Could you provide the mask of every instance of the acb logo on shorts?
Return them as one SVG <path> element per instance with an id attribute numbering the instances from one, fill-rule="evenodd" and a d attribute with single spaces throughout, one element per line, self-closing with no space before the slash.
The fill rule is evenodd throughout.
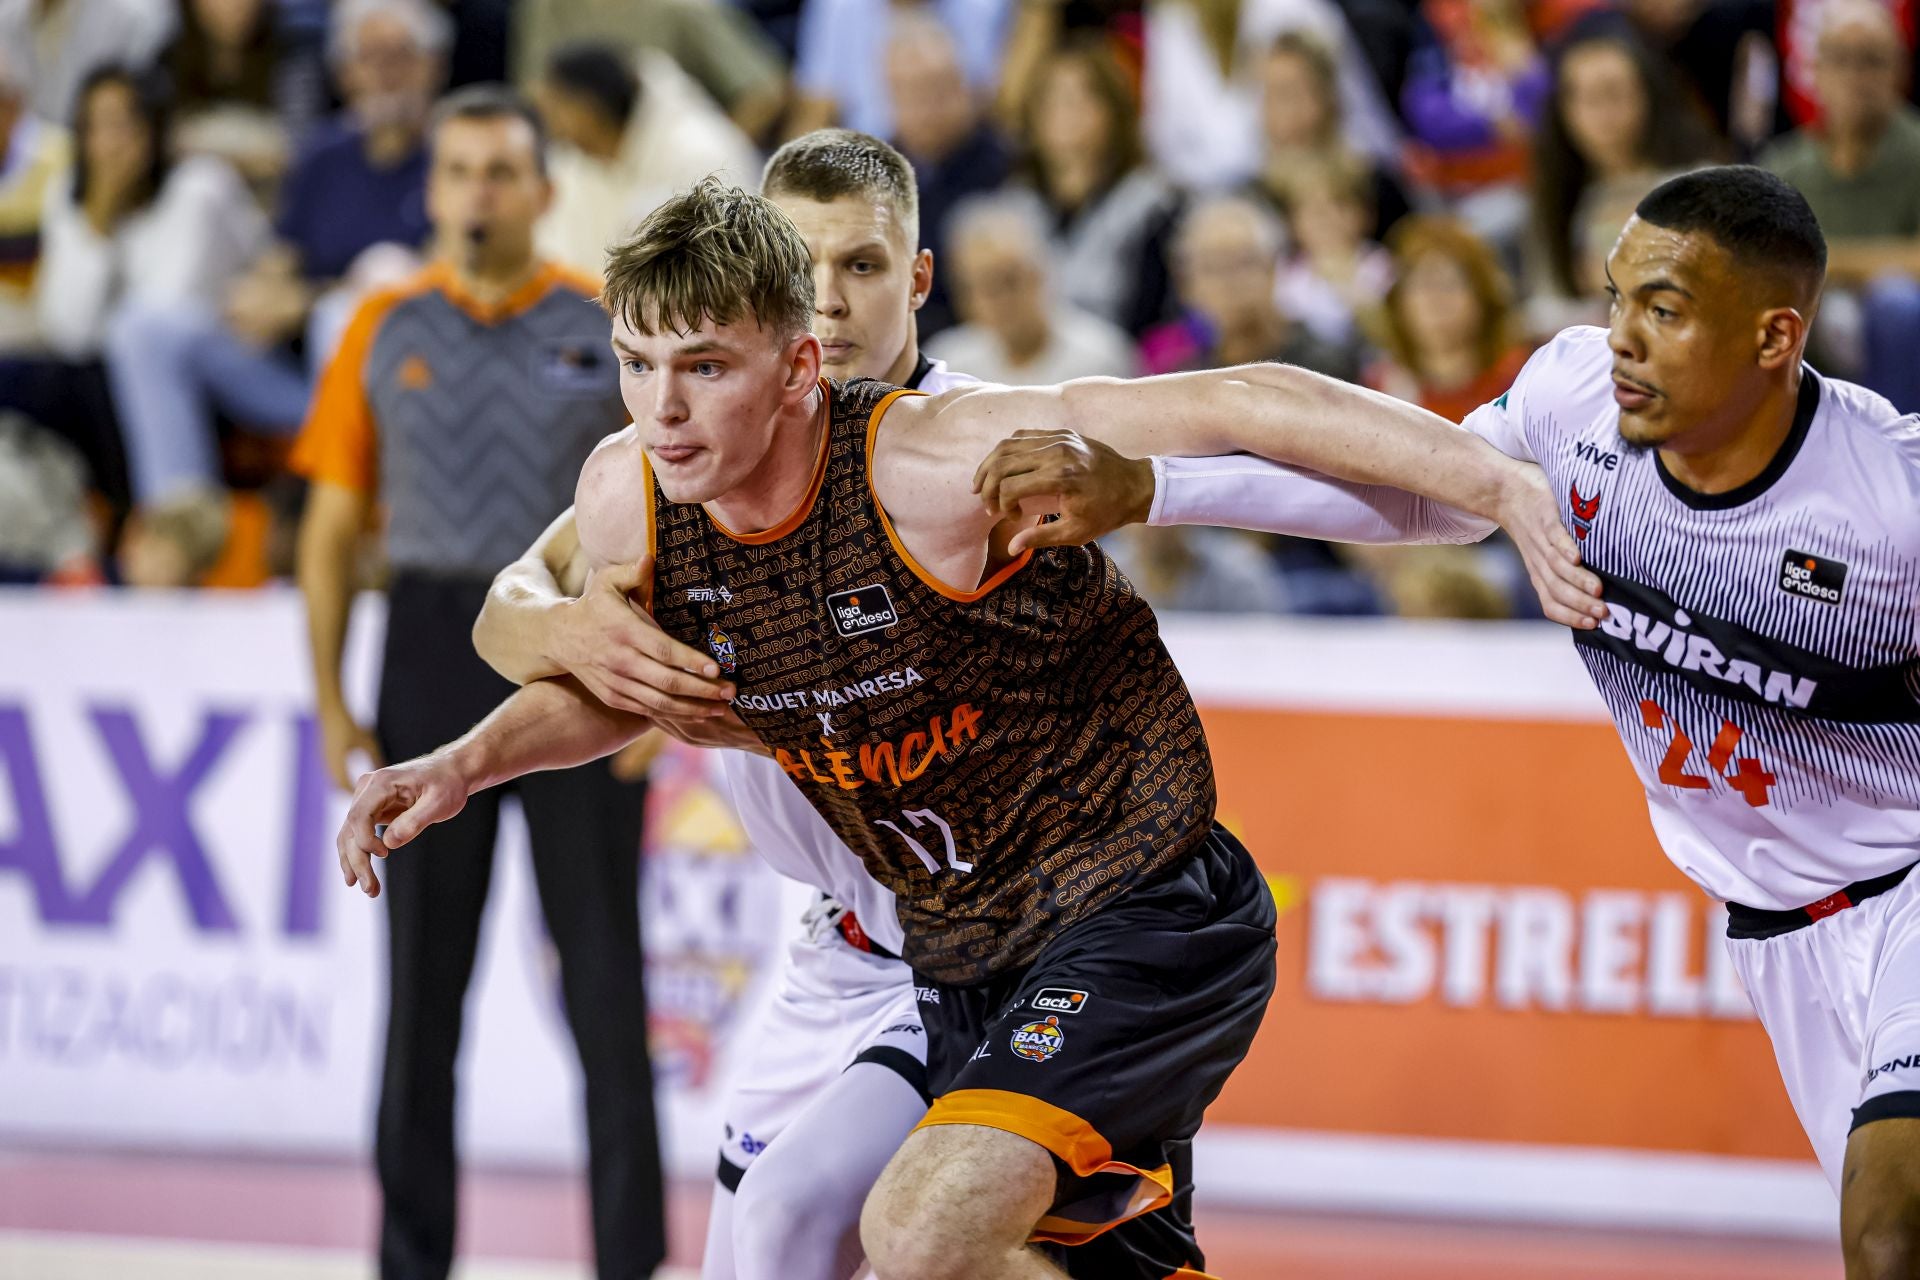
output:
<path id="1" fill-rule="evenodd" d="M 1012 1034 L 1010 1046 L 1015 1054 L 1030 1061 L 1045 1062 L 1059 1052 L 1064 1043 L 1064 1032 L 1060 1029 L 1058 1016 L 1049 1016 L 1043 1021 L 1035 1021 L 1017 1028 Z"/>

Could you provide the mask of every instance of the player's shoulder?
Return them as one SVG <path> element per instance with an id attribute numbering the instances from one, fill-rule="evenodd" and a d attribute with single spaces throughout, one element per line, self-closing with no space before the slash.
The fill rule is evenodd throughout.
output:
<path id="1" fill-rule="evenodd" d="M 1586 432 L 1612 405 L 1612 356 L 1606 329 L 1578 325 L 1562 331 L 1531 353 L 1509 388 L 1488 407 L 1533 457 L 1542 457 L 1550 439 Z"/>
<path id="2" fill-rule="evenodd" d="M 1831 448 L 1856 459 L 1855 474 L 1886 484 L 1895 503 L 1910 508 L 1920 521 L 1920 415 L 1902 414 L 1889 400 L 1864 386 L 1839 379 L 1821 377 L 1820 390 L 1826 419 L 1831 425 Z"/>
<path id="3" fill-rule="evenodd" d="M 638 424 L 630 424 L 600 440 L 584 462 L 575 493 L 575 519 L 580 544 L 595 563 L 629 563 L 647 550 L 652 513 L 653 481 L 647 462 Z"/>

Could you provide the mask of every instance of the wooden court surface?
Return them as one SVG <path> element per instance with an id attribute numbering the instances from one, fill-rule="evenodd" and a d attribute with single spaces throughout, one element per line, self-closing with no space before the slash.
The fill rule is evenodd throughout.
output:
<path id="1" fill-rule="evenodd" d="M 359 1164 L 133 1153 L 70 1153 L 0 1148 L 0 1280 L 365 1280 L 373 1275 L 371 1247 L 377 1228 L 377 1200 L 371 1173 Z M 1297 1214 L 1258 1213 L 1214 1208 L 1199 1215 L 1211 1272 L 1225 1280 L 1717 1280 L 1839 1280 L 1838 1249 L 1828 1244 Z M 590 1275 L 586 1196 L 580 1179 L 562 1174 L 489 1169 L 470 1173 L 462 1189 L 464 1280 L 583 1280 Z M 705 1186 L 679 1185 L 671 1205 L 672 1269 L 658 1280 L 689 1280 L 696 1274 L 706 1201 Z"/>

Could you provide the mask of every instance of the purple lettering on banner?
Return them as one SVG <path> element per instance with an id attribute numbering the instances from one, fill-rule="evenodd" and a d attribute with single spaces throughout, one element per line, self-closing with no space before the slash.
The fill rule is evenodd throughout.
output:
<path id="1" fill-rule="evenodd" d="M 135 810 L 135 826 L 93 886 L 78 900 L 69 918 L 79 923 L 110 924 L 115 901 L 132 875 L 151 853 L 164 852 L 172 861 L 196 924 L 202 930 L 235 931 L 238 925 L 223 896 L 189 817 L 189 800 L 249 717 L 245 714 L 207 713 L 200 739 L 181 767 L 170 777 L 155 771 L 130 710 L 95 706 L 88 710 L 116 765 Z"/>
<path id="2" fill-rule="evenodd" d="M 296 747 L 290 825 L 288 836 L 288 873 L 285 902 L 284 929 L 288 936 L 317 935 L 320 931 L 321 886 L 329 863 L 326 824 L 329 783 L 321 757 L 321 742 L 316 717 L 302 714 L 291 723 Z"/>
<path id="3" fill-rule="evenodd" d="M 0 870 L 12 869 L 23 874 L 32 887 L 39 916 L 44 923 L 72 920 L 72 903 L 63 880 L 45 794 L 38 769 L 25 709 L 17 706 L 0 706 L 0 763 L 4 764 L 19 828 L 12 840 L 0 840 Z"/>

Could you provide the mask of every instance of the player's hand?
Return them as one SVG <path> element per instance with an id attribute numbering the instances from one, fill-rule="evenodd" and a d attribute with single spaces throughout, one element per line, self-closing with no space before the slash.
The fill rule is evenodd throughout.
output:
<path id="1" fill-rule="evenodd" d="M 331 778 L 342 791 L 352 792 L 357 771 L 352 765 L 352 759 L 356 754 L 365 758 L 371 768 L 378 769 L 383 762 L 376 737 L 368 728 L 362 725 L 342 706 L 323 706 L 318 713 L 322 742 L 322 755 Z"/>
<path id="2" fill-rule="evenodd" d="M 469 793 L 465 780 L 449 755 L 438 752 L 367 774 L 361 780 L 335 844 L 346 885 L 360 888 L 369 897 L 377 897 L 381 887 L 372 862 L 404 846 L 428 827 L 456 816 L 463 809 Z"/>
<path id="3" fill-rule="evenodd" d="M 1559 508 L 1542 470 L 1533 464 L 1515 463 L 1509 470 L 1497 518 L 1521 552 L 1546 618 L 1575 629 L 1591 629 L 1607 616 L 1607 607 L 1599 599 L 1602 585 L 1598 577 L 1581 566 L 1577 543 L 1562 523 Z"/>
<path id="4" fill-rule="evenodd" d="M 729 708 L 723 717 L 683 721 L 666 718 L 656 719 L 655 723 L 662 731 L 680 741 L 693 746 L 731 748 L 765 756 L 772 754 L 758 736 Z"/>
<path id="5" fill-rule="evenodd" d="M 1043 546 L 1085 544 L 1131 523 L 1145 522 L 1151 509 L 1155 483 L 1150 460 L 1128 458 L 1103 443 L 1066 429 L 1042 430 L 1021 429 L 999 443 L 977 469 L 973 487 L 988 512 L 1001 519 L 1053 515 L 1059 518 L 1019 530 L 1008 544 L 1012 554 Z"/>
<path id="6" fill-rule="evenodd" d="M 650 602 L 639 598 L 651 576 L 651 560 L 644 557 L 632 565 L 604 567 L 590 575 L 581 596 L 558 609 L 551 644 L 553 659 L 608 707 L 637 714 L 692 720 L 726 715 L 735 690 L 721 675 L 715 659 L 669 637 L 645 610 Z"/>

